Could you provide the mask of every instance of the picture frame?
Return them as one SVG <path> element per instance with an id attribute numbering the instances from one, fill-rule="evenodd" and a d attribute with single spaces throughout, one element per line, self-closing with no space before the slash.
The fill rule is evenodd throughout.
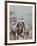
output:
<path id="1" fill-rule="evenodd" d="M 33 44 L 33 43 L 36 43 L 36 3 L 35 2 L 21 2 L 21 1 L 5 1 L 5 45 L 16 45 L 16 44 Z M 23 26 L 26 27 L 26 29 L 24 28 L 24 30 L 27 30 L 27 31 L 24 31 L 22 29 L 23 33 L 17 33 L 17 31 L 19 32 L 22 32 L 17 30 L 17 26 L 16 25 L 19 24 L 19 28 L 20 28 L 21 25 L 20 24 L 22 24 Z M 16 22 L 17 24 L 15 24 L 16 28 L 13 25 L 14 25 L 14 21 L 16 21 L 17 20 L 18 21 L 18 18 L 20 21 L 19 22 Z M 12 17 L 12 14 L 14 17 Z M 13 20 L 12 18 L 14 18 Z M 25 22 L 25 25 L 24 22 Z M 21 29 L 18 29 L 21 30 Z M 18 16 L 20 16 L 18 17 Z M 13 25 L 12 24 L 13 23 Z M 16 30 L 16 32 L 15 31 Z M 21 37 L 21 36 L 23 36 Z M 17 18 L 17 19 L 16 18 Z M 23 20 L 23 21 L 22 20 Z M 23 23 L 23 24 L 22 23 Z M 12 26 L 13 26 L 13 27 Z M 22 27 L 21 28 L 22 28 Z M 25 37 L 25 38 L 24 38 Z"/>

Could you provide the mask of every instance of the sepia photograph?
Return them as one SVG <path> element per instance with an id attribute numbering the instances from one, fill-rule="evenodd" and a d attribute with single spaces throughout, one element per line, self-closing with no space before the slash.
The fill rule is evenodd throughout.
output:
<path id="1" fill-rule="evenodd" d="M 11 44 L 16 43 L 26 43 L 31 42 L 29 43 L 34 42 L 35 44 L 35 15 L 36 17 L 35 12 L 35 3 L 29 3 L 31 4 L 24 2 L 6 2 L 7 4 L 6 3 L 7 8 L 5 8 L 6 10 L 7 23 L 7 28 L 5 27 L 7 30 L 6 32 L 7 36 L 6 35 L 7 39 L 7 43 L 9 44 L 13 43 Z"/>

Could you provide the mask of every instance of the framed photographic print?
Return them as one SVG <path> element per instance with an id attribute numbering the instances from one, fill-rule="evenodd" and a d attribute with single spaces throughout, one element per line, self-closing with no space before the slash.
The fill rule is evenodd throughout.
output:
<path id="1" fill-rule="evenodd" d="M 9 45 L 18 44 L 29 44 L 36 43 L 36 3 L 32 2 L 23 2 L 17 1 L 19 2 L 15 1 L 5 1 L 5 45 Z"/>

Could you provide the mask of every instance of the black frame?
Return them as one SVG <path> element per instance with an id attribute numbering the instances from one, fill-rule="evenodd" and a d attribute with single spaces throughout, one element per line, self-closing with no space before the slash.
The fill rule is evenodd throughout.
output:
<path id="1" fill-rule="evenodd" d="M 36 43 L 36 3 L 32 2 L 26 2 L 14 1 L 5 1 L 5 45 L 11 45 L 22 44 L 31 44 Z M 7 3 L 18 3 L 29 4 L 34 4 L 35 6 L 35 41 L 33 42 L 27 42 L 23 43 L 25 42 L 21 43 L 12 43 L 8 44 L 7 41 Z"/>

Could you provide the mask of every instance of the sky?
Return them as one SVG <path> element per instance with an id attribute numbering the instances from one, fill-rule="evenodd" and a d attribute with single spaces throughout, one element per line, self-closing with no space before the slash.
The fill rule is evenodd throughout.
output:
<path id="1" fill-rule="evenodd" d="M 22 17 L 24 20 L 25 24 L 31 25 L 32 27 L 32 6 L 20 6 L 14 5 L 10 5 L 9 9 L 10 7 L 10 12 L 12 12 L 16 13 L 16 16 Z"/>

